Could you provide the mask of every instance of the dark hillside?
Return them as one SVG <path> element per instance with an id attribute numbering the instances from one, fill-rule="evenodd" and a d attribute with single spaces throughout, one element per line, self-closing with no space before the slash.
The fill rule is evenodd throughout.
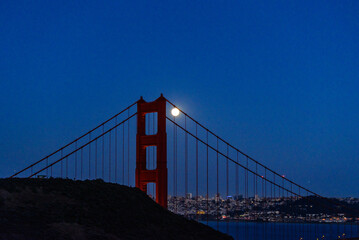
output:
<path id="1" fill-rule="evenodd" d="M 35 239 L 114 239 L 201 239 L 205 240 L 212 239 L 232 239 L 232 238 L 194 221 L 189 221 L 162 208 L 140 190 L 116 184 L 106 183 L 101 180 L 85 181 L 77 181 L 62 179 L 0 179 L 0 239 L 24 239 L 28 240 Z"/>

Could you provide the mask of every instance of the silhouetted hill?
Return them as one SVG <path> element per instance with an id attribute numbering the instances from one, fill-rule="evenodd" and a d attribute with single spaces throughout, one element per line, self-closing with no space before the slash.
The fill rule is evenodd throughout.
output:
<path id="1" fill-rule="evenodd" d="M 92 239 L 114 240 L 121 239 L 187 239 L 232 239 L 232 238 L 200 223 L 191 221 L 167 211 L 157 204 L 144 193 L 136 188 L 132 188 L 116 184 L 106 183 L 101 180 L 83 181 L 76 181 L 65 179 L 0 179 L 0 240 L 11 239 L 28 240 L 37 239 Z"/>

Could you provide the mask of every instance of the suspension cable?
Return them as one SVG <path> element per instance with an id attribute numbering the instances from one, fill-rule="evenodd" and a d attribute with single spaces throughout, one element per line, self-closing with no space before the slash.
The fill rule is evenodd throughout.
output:
<path id="1" fill-rule="evenodd" d="M 212 131 L 210 130 L 200 123 L 186 113 L 171 102 L 167 99 L 165 100 L 174 107 L 176 108 L 187 117 L 200 126 L 226 144 L 227 144 L 232 148 L 239 152 L 246 157 L 252 161 L 253 161 L 262 167 L 275 174 L 278 176 L 282 176 L 281 175 L 268 167 L 259 162 L 242 151 L 235 147 L 225 140 L 217 135 Z M 313 192 L 308 189 L 305 188 L 298 184 L 287 178 L 285 180 L 297 186 L 302 188 L 303 190 L 307 191 L 312 194 L 316 196 L 321 197 L 320 195 Z"/>
<path id="2" fill-rule="evenodd" d="M 54 152 L 39 160 L 32 164 L 20 171 L 19 171 L 8 178 L 12 178 L 25 171 L 37 164 L 52 156 L 57 153 L 61 151 L 67 147 L 71 145 L 84 137 L 94 131 L 107 123 L 127 110 L 134 106 L 139 101 L 136 101 L 129 106 L 112 117 L 105 121 L 100 124 L 86 133 L 77 138 L 64 146 L 60 148 Z"/>
<path id="3" fill-rule="evenodd" d="M 121 122 L 108 130 L 95 138 L 91 140 L 91 141 L 84 144 L 77 149 L 62 157 L 58 160 L 50 164 L 49 166 L 45 167 L 30 175 L 28 178 L 30 178 L 45 170 L 49 167 L 52 166 L 61 161 L 65 158 L 82 149 L 91 143 L 103 136 L 117 127 L 121 125 L 133 117 L 137 114 L 137 112 L 133 114 L 132 115 Z"/>

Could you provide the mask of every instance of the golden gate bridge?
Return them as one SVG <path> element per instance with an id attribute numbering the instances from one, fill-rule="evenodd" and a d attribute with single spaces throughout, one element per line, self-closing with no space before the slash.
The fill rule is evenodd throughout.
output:
<path id="1" fill-rule="evenodd" d="M 355 239 L 359 237 L 358 222 L 359 212 L 340 202 L 321 196 L 266 166 L 232 145 L 199 122 L 168 100 L 162 95 L 153 102 L 146 102 L 142 97 L 120 112 L 81 136 L 50 154 L 9 177 L 31 178 L 35 177 L 46 178 L 55 177 L 79 180 L 104 179 L 104 181 L 137 187 L 151 196 L 159 205 L 185 217 L 196 220 L 230 234 L 237 239 Z M 279 226 L 284 224 L 285 231 Z M 335 222 L 335 228 L 330 222 Z M 274 233 L 277 237 L 271 238 Z"/>

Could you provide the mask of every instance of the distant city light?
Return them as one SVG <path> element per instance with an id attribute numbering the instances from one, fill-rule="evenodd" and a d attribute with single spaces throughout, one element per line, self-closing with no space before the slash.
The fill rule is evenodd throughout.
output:
<path id="1" fill-rule="evenodd" d="M 171 110 L 171 114 L 176 117 L 177 116 L 181 113 L 180 112 L 178 108 L 174 108 Z"/>

